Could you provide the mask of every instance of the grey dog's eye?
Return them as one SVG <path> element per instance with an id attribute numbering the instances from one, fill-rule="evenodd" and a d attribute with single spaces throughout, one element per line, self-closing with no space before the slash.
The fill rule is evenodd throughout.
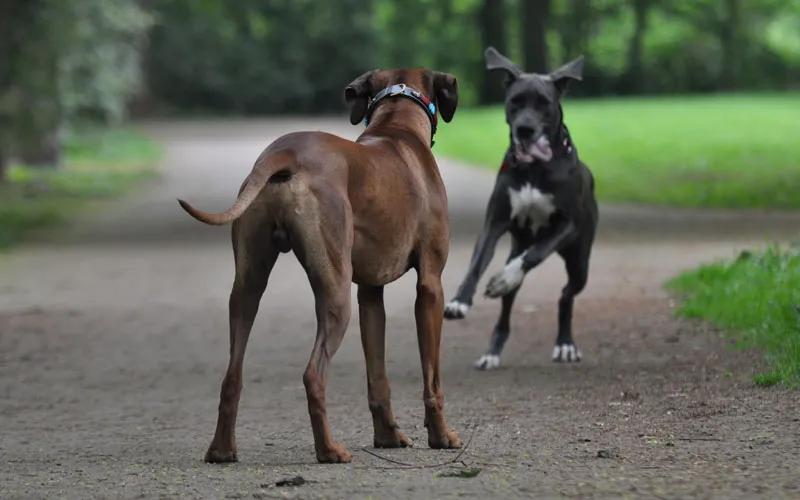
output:
<path id="1" fill-rule="evenodd" d="M 549 111 L 550 104 L 549 100 L 543 96 L 539 95 L 536 99 L 535 106 L 545 111 Z"/>
<path id="2" fill-rule="evenodd" d="M 512 104 L 512 106 L 519 107 L 524 106 L 525 104 L 526 99 L 524 95 L 516 95 L 510 99 L 510 104 Z"/>

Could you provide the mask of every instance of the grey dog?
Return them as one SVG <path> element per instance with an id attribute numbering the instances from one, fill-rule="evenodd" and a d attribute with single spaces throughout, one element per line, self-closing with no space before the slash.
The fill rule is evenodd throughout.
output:
<path id="1" fill-rule="evenodd" d="M 572 337 L 573 300 L 586 287 L 590 257 L 599 217 L 593 174 L 579 158 L 563 120 L 561 100 L 572 80 L 582 80 L 583 57 L 574 60 L 547 74 L 525 73 L 514 63 L 490 46 L 485 52 L 486 70 L 505 72 L 505 113 L 510 132 L 510 142 L 488 203 L 484 226 L 477 240 L 468 270 L 455 296 L 445 307 L 445 319 L 463 319 L 471 306 L 478 282 L 492 260 L 498 240 L 508 231 L 512 239 L 511 251 L 503 269 L 491 277 L 486 287 L 485 296 L 491 298 L 502 297 L 501 311 L 486 352 L 476 360 L 477 369 L 493 369 L 499 367 L 501 354 L 510 333 L 510 315 L 515 298 L 526 274 L 555 252 L 563 259 L 568 277 L 558 304 L 558 333 L 552 359 L 559 362 L 580 362 L 581 354 Z"/>

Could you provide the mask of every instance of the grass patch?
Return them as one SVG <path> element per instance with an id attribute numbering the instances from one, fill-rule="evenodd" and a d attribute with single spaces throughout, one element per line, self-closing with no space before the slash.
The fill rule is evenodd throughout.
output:
<path id="1" fill-rule="evenodd" d="M 683 317 L 704 319 L 721 329 L 733 332 L 739 347 L 755 347 L 764 351 L 769 370 L 754 377 L 756 383 L 763 385 L 781 384 L 795 388 L 800 387 L 800 247 L 786 249 L 773 246 L 762 252 L 742 252 L 736 260 L 714 262 L 682 274 L 667 283 L 667 289 L 684 294 L 684 300 L 677 312 Z"/>
<path id="2" fill-rule="evenodd" d="M 125 130 L 83 132 L 72 137 L 65 144 L 65 167 L 59 170 L 52 171 L 13 166 L 9 172 L 9 183 L 0 186 L 0 249 L 7 249 L 31 231 L 56 227 L 89 202 L 118 197 L 143 180 L 157 177 L 156 165 L 162 153 L 158 147 L 137 133 Z"/>
<path id="3" fill-rule="evenodd" d="M 799 209 L 800 202 L 800 126 L 796 111 L 800 108 L 800 93 L 755 95 L 711 95 L 680 97 L 583 100 L 564 99 L 565 121 L 574 139 L 582 159 L 590 166 L 596 177 L 598 198 L 606 202 L 629 203 L 683 207 Z M 498 169 L 509 140 L 502 107 L 461 109 L 451 124 L 440 127 L 437 137 L 437 153 L 494 170 Z"/>

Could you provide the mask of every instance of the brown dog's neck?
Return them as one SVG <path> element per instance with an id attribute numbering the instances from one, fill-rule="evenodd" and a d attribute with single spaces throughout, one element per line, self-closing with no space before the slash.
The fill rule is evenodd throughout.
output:
<path id="1" fill-rule="evenodd" d="M 397 131 L 406 132 L 414 137 L 427 147 L 432 147 L 432 125 L 424 109 L 416 103 L 406 98 L 395 98 L 390 101 L 382 102 L 380 106 L 376 108 L 365 129 L 359 137 L 390 137 L 394 139 L 402 139 L 402 135 L 398 137 Z"/>
<path id="2" fill-rule="evenodd" d="M 402 83 L 397 83 L 384 88 L 372 97 L 369 102 L 364 120 L 365 125 L 368 126 L 373 120 L 373 116 L 381 107 L 385 107 L 393 102 L 410 102 L 423 111 L 430 124 L 430 147 L 432 148 L 434 144 L 433 136 L 435 135 L 437 129 L 438 119 L 436 106 L 426 94 L 421 92 L 417 86 L 412 87 Z"/>

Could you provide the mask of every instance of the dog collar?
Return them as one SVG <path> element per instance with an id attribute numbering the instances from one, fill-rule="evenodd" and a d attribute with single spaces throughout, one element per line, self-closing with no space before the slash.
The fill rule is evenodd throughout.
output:
<path id="1" fill-rule="evenodd" d="M 363 125 L 367 126 L 372 115 L 378 103 L 385 98 L 398 96 L 408 98 L 415 102 L 425 109 L 427 115 L 431 123 L 431 149 L 434 144 L 433 137 L 436 132 L 438 122 L 438 118 L 436 112 L 436 106 L 423 94 L 403 84 L 396 84 L 383 89 L 374 96 L 369 104 Z"/>

